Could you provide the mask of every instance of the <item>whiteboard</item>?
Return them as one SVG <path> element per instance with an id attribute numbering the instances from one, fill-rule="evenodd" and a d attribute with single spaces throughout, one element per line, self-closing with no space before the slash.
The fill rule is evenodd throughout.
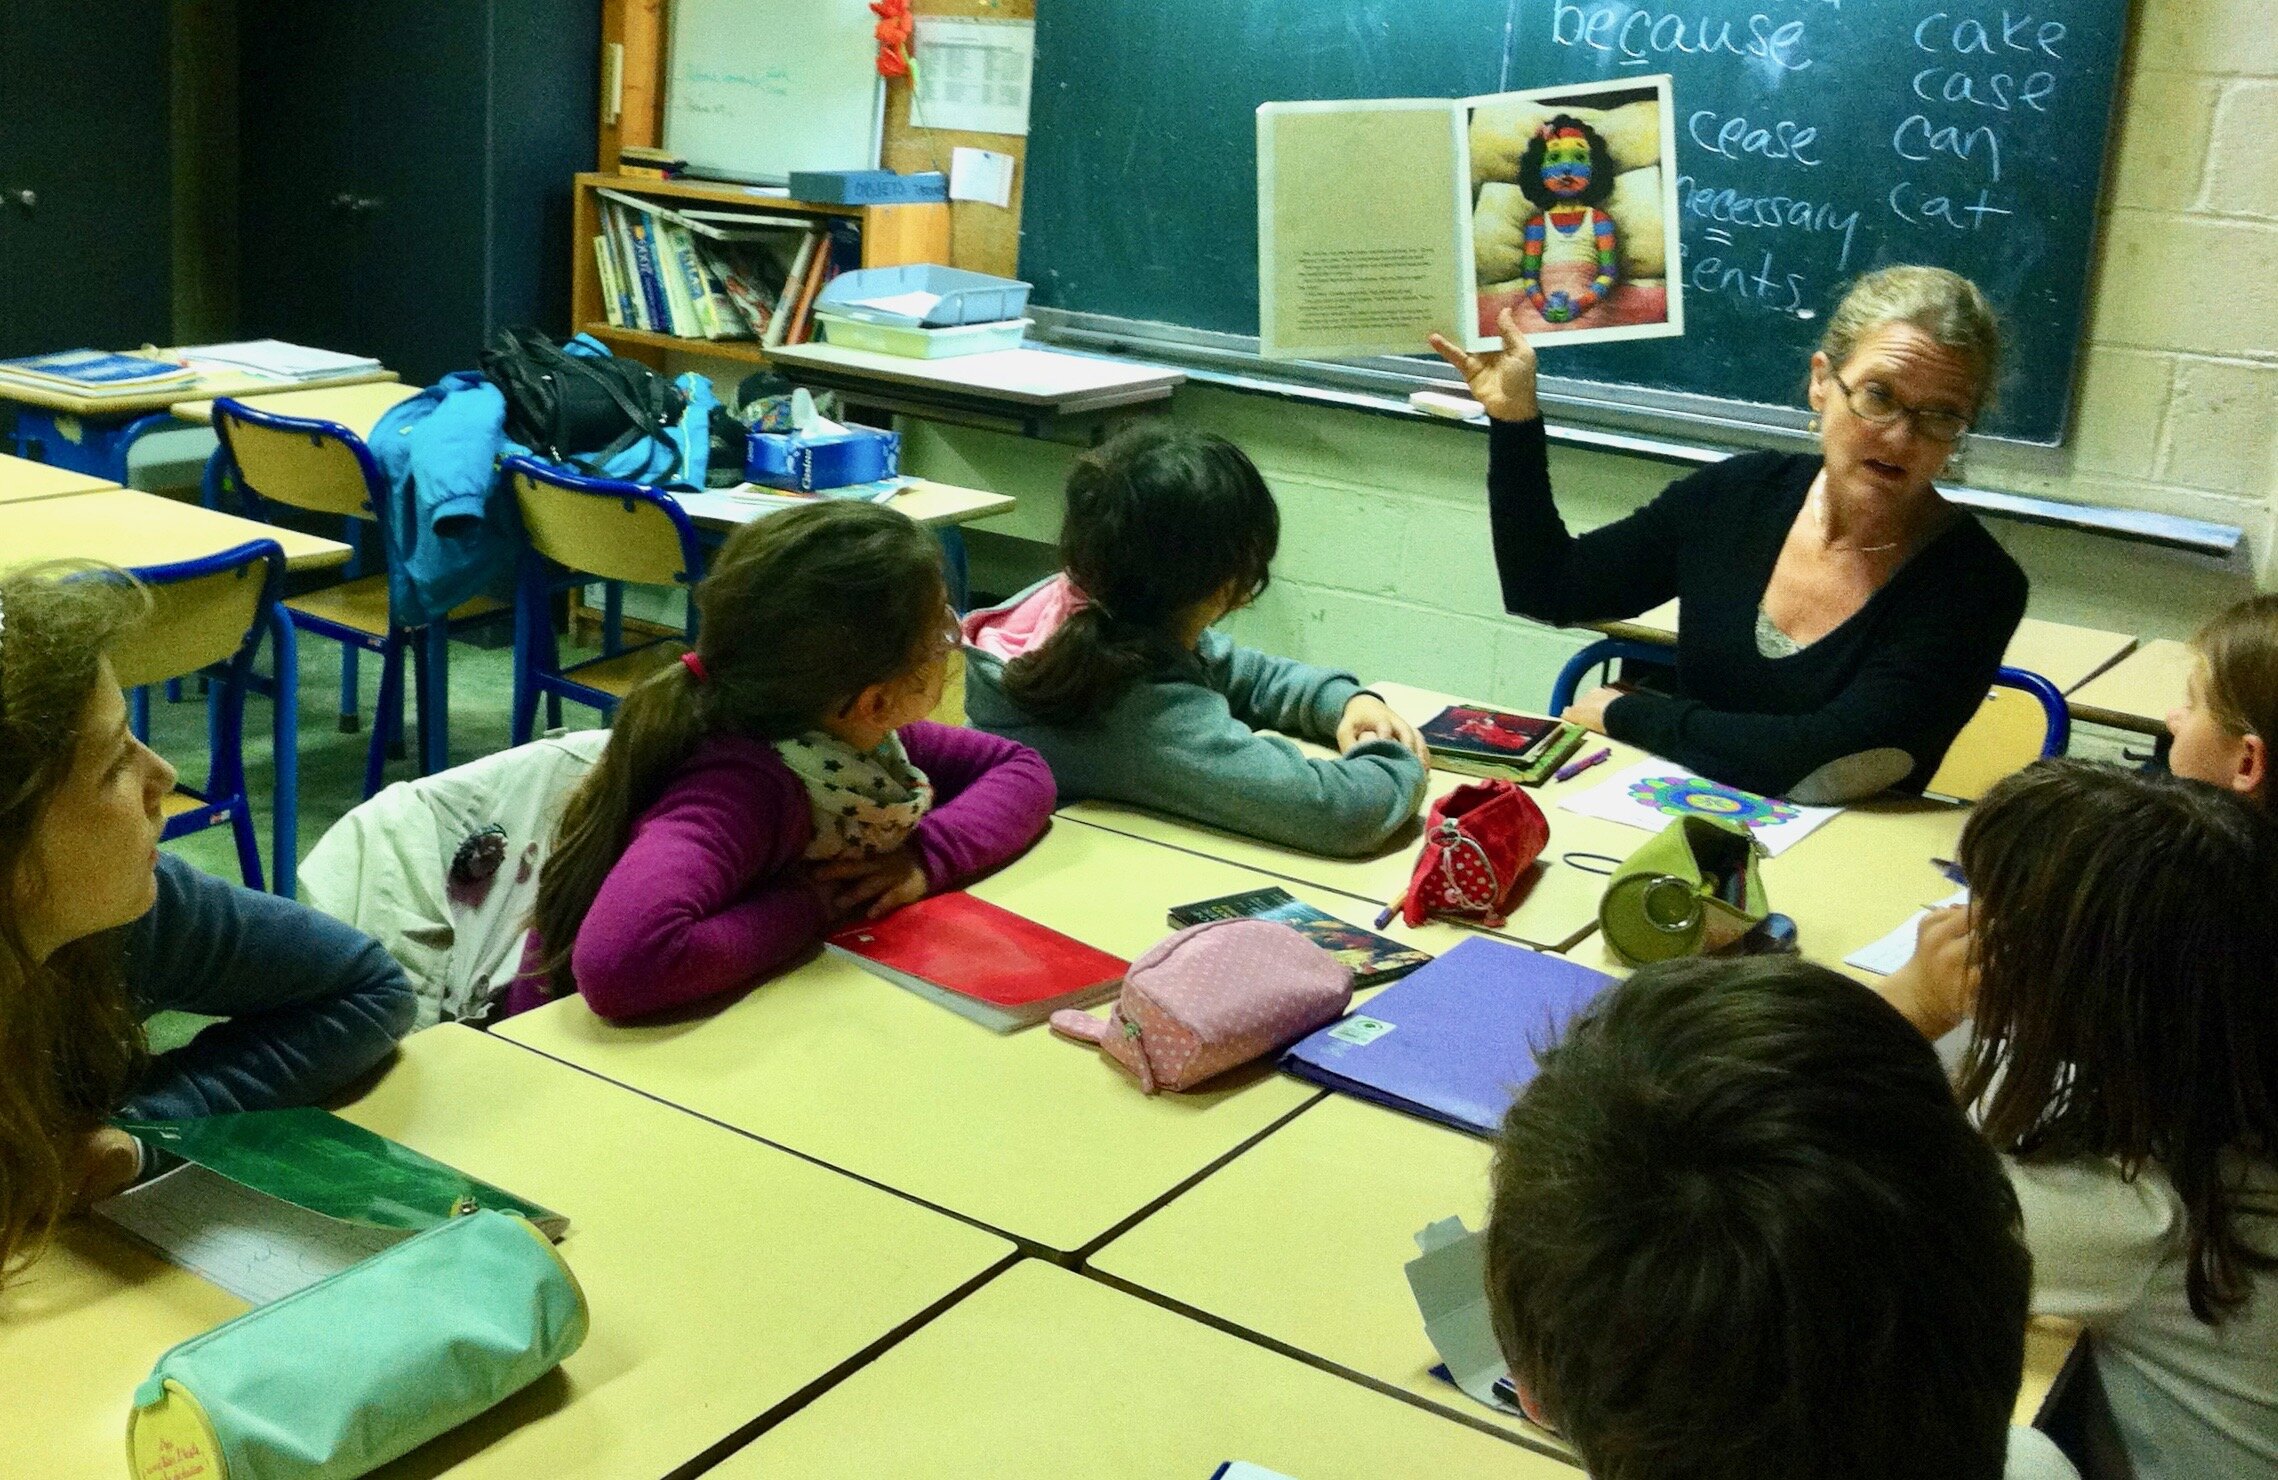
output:
<path id="1" fill-rule="evenodd" d="M 884 88 L 876 69 L 875 18 L 863 0 L 676 0 L 671 9 L 670 58 L 666 82 L 664 146 L 704 176 L 782 185 L 791 170 L 876 169 L 881 149 Z"/>

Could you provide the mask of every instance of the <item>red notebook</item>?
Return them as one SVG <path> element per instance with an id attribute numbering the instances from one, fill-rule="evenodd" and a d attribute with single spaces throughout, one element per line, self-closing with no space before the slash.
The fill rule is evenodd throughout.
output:
<path id="1" fill-rule="evenodd" d="M 882 919 L 844 928 L 828 937 L 828 944 L 870 971 L 1002 1033 L 1038 1023 L 1060 1008 L 1089 1006 L 1115 993 L 1129 965 L 1126 961 L 960 891 L 931 896 L 901 908 Z"/>

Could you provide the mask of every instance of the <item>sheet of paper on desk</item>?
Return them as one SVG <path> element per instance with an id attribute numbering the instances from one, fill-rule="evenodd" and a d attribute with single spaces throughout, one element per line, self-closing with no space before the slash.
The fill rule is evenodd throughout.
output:
<path id="1" fill-rule="evenodd" d="M 1649 759 L 1615 774 L 1586 791 L 1559 798 L 1561 808 L 1657 833 L 1675 819 L 1690 815 L 1710 817 L 1745 825 L 1769 855 L 1775 857 L 1840 813 L 1841 808 L 1808 806 L 1761 796 L 1711 781 L 1665 760 Z"/>
<path id="2" fill-rule="evenodd" d="M 412 1236 L 409 1230 L 379 1228 L 326 1217 L 251 1189 L 195 1164 L 186 1164 L 94 1206 L 94 1213 L 130 1234 L 168 1260 L 252 1304 L 262 1304 L 306 1288 Z"/>
<path id="3" fill-rule="evenodd" d="M 916 18 L 913 125 L 919 128 L 1024 135 L 1029 131 L 1030 93 L 1035 31 L 1034 21 L 922 16 Z"/>
<path id="4" fill-rule="evenodd" d="M 915 480 L 900 476 L 811 494 L 747 483 L 726 489 L 674 493 L 675 500 L 692 519 L 725 523 L 746 523 L 774 512 L 823 501 L 840 500 L 880 503 L 888 501 Z"/>
<path id="5" fill-rule="evenodd" d="M 1891 975 L 1911 958 L 1915 948 L 1918 926 L 1929 911 L 1968 903 L 1969 891 L 1964 888 L 1922 910 L 1918 910 L 1884 937 L 1854 952 L 1845 958 L 1845 964 L 1881 975 Z"/>

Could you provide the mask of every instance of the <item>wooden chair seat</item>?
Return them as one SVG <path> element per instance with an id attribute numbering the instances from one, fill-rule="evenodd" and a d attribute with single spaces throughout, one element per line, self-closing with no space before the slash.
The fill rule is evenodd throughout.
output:
<path id="1" fill-rule="evenodd" d="M 389 629 L 388 579 L 384 573 L 341 583 L 287 599 L 285 605 L 292 611 L 382 638 Z M 448 613 L 448 621 L 456 622 L 507 610 L 507 603 L 485 596 L 477 596 Z"/>
<path id="2" fill-rule="evenodd" d="M 620 699 L 634 686 L 654 672 L 677 661 L 688 649 L 685 643 L 667 640 L 566 669 L 564 677 Z"/>

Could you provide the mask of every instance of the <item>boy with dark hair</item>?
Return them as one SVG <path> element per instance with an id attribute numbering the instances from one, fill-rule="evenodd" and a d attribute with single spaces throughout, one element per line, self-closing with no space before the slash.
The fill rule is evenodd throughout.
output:
<path id="1" fill-rule="evenodd" d="M 1964 1116 L 1929 1045 L 1898 1012 L 1860 984 L 1795 958 L 1679 961 L 1646 968 L 1612 990 L 1551 1049 L 1502 1128 L 1487 1245 L 1488 1288 L 1500 1343 L 1531 1407 L 1567 1436 L 1597 1480 L 1757 1480 L 1840 1475 L 1849 1480 L 1980 1480 L 2073 1473 L 2042 1436 L 2008 1427 L 2021 1379 L 2031 1271 L 2016 1198 L 1992 1150 Z"/>

